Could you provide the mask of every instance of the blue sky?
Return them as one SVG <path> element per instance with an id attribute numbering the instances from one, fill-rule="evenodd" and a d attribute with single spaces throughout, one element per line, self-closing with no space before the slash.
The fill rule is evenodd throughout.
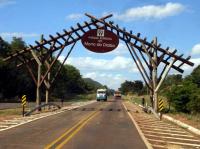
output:
<path id="1" fill-rule="evenodd" d="M 76 0 L 72 1 L 68 0 L 4 0 L 0 0 L 0 34 L 4 39 L 10 42 L 13 36 L 22 37 L 27 44 L 34 44 L 34 41 L 40 39 L 40 35 L 43 34 L 48 39 L 49 34 L 55 35 L 56 32 L 62 32 L 62 28 L 68 30 L 70 26 L 76 26 L 77 22 L 89 21 L 89 19 L 83 14 L 87 12 L 98 17 L 104 16 L 102 15 L 110 13 L 114 15 L 111 19 L 121 27 L 126 27 L 127 30 L 133 30 L 134 33 L 141 32 L 142 37 L 146 37 L 150 42 L 154 36 L 158 36 L 158 42 L 161 43 L 164 48 L 168 46 L 172 49 L 178 49 L 178 54 L 185 54 L 185 56 L 191 55 L 196 67 L 200 62 L 200 10 L 199 12 L 200 1 L 196 0 L 176 0 L 172 1 L 164 0 L 103 0 L 99 1 L 89 0 Z M 90 77 L 113 88 L 117 89 L 124 80 L 133 80 L 142 79 L 127 50 L 126 46 L 121 42 L 116 50 L 105 54 L 98 54 L 90 52 L 83 47 L 79 41 L 72 53 L 67 63 L 74 65 L 79 69 L 83 77 Z M 189 74 L 193 68 L 185 66 L 182 67 L 185 69 L 184 75 Z M 169 73 L 175 73 L 173 70 Z M 62 60 L 63 56 L 59 58 Z"/>

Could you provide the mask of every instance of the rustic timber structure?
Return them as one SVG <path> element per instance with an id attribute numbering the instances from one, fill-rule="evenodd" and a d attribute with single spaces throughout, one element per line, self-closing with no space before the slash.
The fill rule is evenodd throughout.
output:
<path id="1" fill-rule="evenodd" d="M 155 112 L 158 112 L 158 91 L 161 85 L 171 68 L 183 74 L 184 70 L 180 68 L 185 64 L 191 66 L 195 65 L 190 61 L 189 62 L 190 56 L 184 59 L 182 55 L 176 55 L 177 49 L 171 52 L 168 47 L 165 49 L 160 46 L 162 45 L 158 43 L 157 38 L 154 38 L 150 43 L 145 36 L 145 38 L 140 37 L 140 32 L 135 35 L 132 31 L 128 31 L 124 28 L 120 28 L 118 25 L 111 21 L 105 21 L 109 18 L 113 16 L 111 14 L 101 18 L 97 18 L 88 14 L 84 14 L 91 19 L 83 24 L 77 23 L 77 28 L 71 27 L 70 30 L 63 30 L 63 33 L 56 33 L 56 36 L 49 35 L 49 40 L 42 37 L 41 42 L 35 41 L 36 45 L 34 46 L 30 45 L 28 48 L 20 50 L 20 51 L 10 55 L 3 61 L 15 60 L 17 67 L 25 66 L 29 72 L 34 82 L 37 87 L 37 92 L 36 99 L 37 105 L 40 105 L 40 86 L 44 83 L 46 90 L 46 103 L 48 103 L 49 90 L 52 84 L 61 70 L 63 66 L 73 49 L 75 45 L 82 37 L 87 31 L 94 29 L 103 28 L 112 32 L 116 34 L 121 41 L 125 42 L 126 46 L 144 81 L 150 92 L 150 97 L 152 102 L 152 106 Z M 66 51 L 69 46 L 68 52 L 64 59 L 62 63 L 58 68 L 57 72 L 51 79 L 51 71 L 57 60 L 64 50 Z M 41 72 L 41 66 L 44 66 L 44 70 L 43 75 Z M 162 71 L 158 72 L 159 66 L 162 67 Z M 33 70 L 38 70 L 36 75 Z M 37 68 L 33 68 L 35 64 L 37 64 Z"/>

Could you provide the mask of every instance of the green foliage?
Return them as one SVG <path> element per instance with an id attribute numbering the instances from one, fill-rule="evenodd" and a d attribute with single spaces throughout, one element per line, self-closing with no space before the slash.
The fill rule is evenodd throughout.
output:
<path id="1" fill-rule="evenodd" d="M 95 91 L 95 93 L 98 88 L 102 88 L 104 86 L 98 82 L 93 80 L 90 78 L 85 78 L 83 79 L 86 85 L 86 89 L 89 91 Z"/>
<path id="2" fill-rule="evenodd" d="M 12 50 L 15 51 L 20 51 L 26 47 L 26 44 L 25 43 L 22 39 L 22 38 L 13 37 L 13 39 L 10 45 Z"/>
<path id="3" fill-rule="evenodd" d="M 69 65 L 65 65 L 58 76 L 56 80 L 56 82 L 53 91 L 53 95 L 58 97 L 61 98 L 65 97 L 67 94 L 76 93 L 84 93 L 85 91 L 85 85 L 83 80 L 80 74 L 79 70 L 78 70 L 73 66 Z"/>
<path id="4" fill-rule="evenodd" d="M 123 93 L 121 94 L 126 94 L 130 92 L 132 93 L 136 93 L 139 94 L 143 91 L 144 85 L 143 87 L 143 82 L 139 80 L 133 81 L 135 82 L 129 81 L 126 80 L 126 81 L 121 84 L 120 91 Z"/>
<path id="5" fill-rule="evenodd" d="M 0 56 L 1 58 L 7 55 L 11 50 L 10 45 L 0 37 Z M 2 63 L 1 61 L 0 63 Z"/>
<path id="6" fill-rule="evenodd" d="M 22 38 L 18 38 L 14 37 L 10 44 L 5 41 L 0 37 L 0 101 L 13 99 L 16 100 L 16 96 L 21 96 L 22 94 L 26 94 L 29 101 L 35 99 L 35 93 L 36 87 L 29 74 L 26 68 L 27 67 L 16 68 L 15 63 L 14 61 L 6 63 L 2 61 L 9 53 L 14 53 L 23 49 L 26 48 L 26 45 Z M 101 84 L 90 79 L 90 82 L 94 81 L 93 82 L 93 84 L 91 83 L 86 82 L 85 81 L 80 74 L 79 70 L 77 69 L 73 66 L 69 65 L 65 65 L 61 70 L 60 74 L 57 77 L 53 85 L 52 86 L 50 93 L 55 97 L 53 98 L 60 98 L 67 97 L 67 95 L 74 94 L 88 93 L 88 91 L 96 91 L 97 86 L 95 85 L 97 84 L 102 86 Z M 51 76 L 54 76 L 57 72 L 58 68 L 62 64 L 57 60 L 51 71 Z M 42 85 L 42 95 L 46 94 L 45 93 L 45 88 L 43 84 Z M 27 53 L 26 56 L 31 58 L 32 57 L 30 53 Z M 44 66 L 42 66 L 42 71 L 44 74 Z M 33 72 L 36 73 L 38 72 Z"/>
<path id="7" fill-rule="evenodd" d="M 187 83 L 182 84 L 184 85 L 178 85 L 180 86 L 174 85 L 171 89 L 171 90 L 168 94 L 168 98 L 170 98 L 173 106 L 175 107 L 176 111 L 181 112 L 190 112 L 190 109 L 188 107 L 188 103 L 194 98 L 193 95 L 195 91 L 197 88 L 198 87 L 194 84 L 190 83 L 185 82 Z"/>
<path id="8" fill-rule="evenodd" d="M 181 80 L 180 77 L 178 80 L 175 76 L 175 75 L 167 77 L 170 78 L 174 78 L 176 79 L 172 79 L 171 83 L 166 83 L 163 85 L 163 89 L 164 88 L 162 92 L 166 92 L 165 96 L 166 95 L 168 99 L 168 102 L 171 102 L 176 111 L 180 112 L 189 113 L 199 113 L 200 111 L 200 76 L 200 66 L 198 66 L 198 67 L 194 69 L 192 73 L 188 76 Z M 169 82 L 170 79 L 166 81 L 167 82 Z"/>
<path id="9" fill-rule="evenodd" d="M 162 95 L 164 93 L 172 87 L 172 85 L 177 85 L 181 84 L 183 80 L 182 75 L 178 74 L 177 75 L 175 74 L 171 75 L 168 75 L 161 86 L 161 90 L 160 88 L 161 92 Z"/>
<path id="10" fill-rule="evenodd" d="M 191 78 L 193 82 L 194 83 L 198 85 L 199 88 L 200 86 L 200 65 L 196 67 L 191 74 Z"/>

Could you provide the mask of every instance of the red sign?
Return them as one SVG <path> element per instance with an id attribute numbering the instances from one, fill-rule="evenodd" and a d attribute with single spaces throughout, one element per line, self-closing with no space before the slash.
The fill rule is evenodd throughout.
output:
<path id="1" fill-rule="evenodd" d="M 119 43 L 119 39 L 117 35 L 110 31 L 103 29 L 94 29 L 89 31 L 84 34 L 81 40 L 84 47 L 93 52 L 99 53 L 103 53 L 112 51 L 113 50 L 117 47 Z"/>

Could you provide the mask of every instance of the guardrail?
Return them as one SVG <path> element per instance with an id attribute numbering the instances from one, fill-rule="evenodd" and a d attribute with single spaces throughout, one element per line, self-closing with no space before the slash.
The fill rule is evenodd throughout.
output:
<path id="1" fill-rule="evenodd" d="M 30 111 L 24 114 L 24 116 L 28 116 L 32 114 L 34 112 L 44 107 L 49 106 L 47 107 L 53 106 L 58 108 L 58 109 L 62 108 L 60 106 L 54 103 L 44 103 L 46 104 L 41 104 L 41 105 L 36 107 Z"/>

